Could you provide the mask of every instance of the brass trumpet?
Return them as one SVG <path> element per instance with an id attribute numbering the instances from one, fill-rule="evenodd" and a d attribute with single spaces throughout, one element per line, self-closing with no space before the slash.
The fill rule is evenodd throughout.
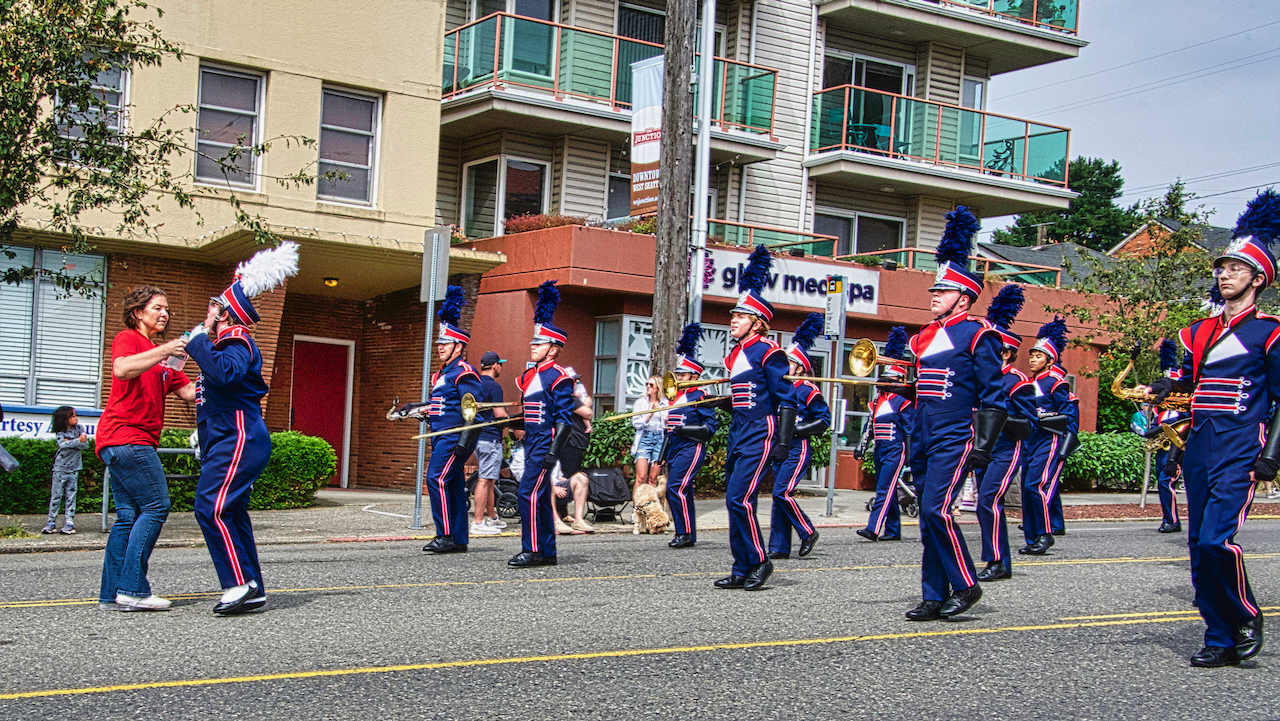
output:
<path id="1" fill-rule="evenodd" d="M 669 400 L 674 400 L 679 394 L 682 389 L 689 388 L 726 383 L 729 382 L 729 378 L 713 379 L 700 379 L 685 381 L 680 381 L 676 379 L 673 372 L 669 371 L 663 375 L 663 392 L 665 397 Z"/>
<path id="2" fill-rule="evenodd" d="M 1139 391 L 1135 388 L 1127 388 L 1122 386 L 1122 382 L 1133 369 L 1135 360 L 1131 358 L 1124 370 L 1113 379 L 1110 389 L 1114 396 L 1122 399 L 1142 403 L 1154 403 L 1156 398 L 1148 393 Z M 1181 393 L 1171 393 L 1160 403 L 1161 407 L 1174 410 L 1187 411 L 1191 408 L 1192 394 Z"/>
<path id="3" fill-rule="evenodd" d="M 873 373 L 876 365 L 890 365 L 905 364 L 901 360 L 880 356 L 874 343 L 870 339 L 862 338 L 855 343 L 848 356 L 848 366 L 851 373 L 859 377 L 867 377 Z"/>
<path id="4" fill-rule="evenodd" d="M 461 412 L 464 418 L 468 423 L 472 422 L 480 410 L 498 407 L 505 407 L 522 404 L 521 402 L 485 403 L 479 403 L 471 393 L 465 393 L 460 400 Z"/>

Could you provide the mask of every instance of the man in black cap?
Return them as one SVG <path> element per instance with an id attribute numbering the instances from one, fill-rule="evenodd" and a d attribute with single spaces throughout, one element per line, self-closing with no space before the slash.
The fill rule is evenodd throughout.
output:
<path id="1" fill-rule="evenodd" d="M 500 471 L 503 457 L 502 429 L 494 426 L 481 429 L 475 452 L 478 463 L 478 478 L 474 491 L 474 515 L 470 530 L 473 535 L 498 535 L 507 525 L 496 514 L 493 490 Z M 480 403 L 500 403 L 504 402 L 503 389 L 497 380 L 500 376 L 502 365 L 507 361 L 492 351 L 485 351 L 480 360 L 480 395 L 475 399 Z M 505 409 L 498 406 L 492 406 L 479 412 L 475 422 L 480 423 L 507 417 Z"/>

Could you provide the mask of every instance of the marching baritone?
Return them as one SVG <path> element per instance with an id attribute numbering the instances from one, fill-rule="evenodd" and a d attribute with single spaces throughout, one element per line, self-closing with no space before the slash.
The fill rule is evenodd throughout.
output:
<path id="1" fill-rule="evenodd" d="M 666 494 L 675 528 L 675 535 L 668 545 L 673 548 L 693 547 L 696 543 L 696 521 L 694 497 L 695 481 L 707 457 L 707 445 L 719 426 L 715 409 L 704 404 L 667 411 L 666 435 L 659 461 L 666 460 L 668 477 Z M 677 365 L 673 374 L 678 381 L 696 380 L 706 369 L 698 360 L 698 344 L 704 331 L 699 323 L 689 323 L 683 330 L 677 349 Z M 675 398 L 672 405 L 703 400 L 708 395 L 702 388 L 688 388 Z"/>
<path id="2" fill-rule="evenodd" d="M 1268 245 L 1280 238 L 1280 194 L 1268 189 L 1251 201 L 1234 229 L 1235 238 L 1213 265 L 1213 275 L 1226 303 L 1221 315 L 1199 320 L 1178 334 L 1185 351 L 1179 379 L 1161 378 L 1142 390 L 1155 392 L 1155 403 L 1162 403 L 1172 391 L 1191 393 L 1191 428 L 1181 462 L 1188 504 L 1187 531 L 1196 604 L 1205 623 L 1204 648 L 1189 660 L 1193 667 L 1231 666 L 1257 655 L 1263 644 L 1263 617 L 1247 578 L 1241 547 L 1234 542 L 1252 503 L 1256 481 L 1274 479 L 1280 466 L 1280 413 L 1272 412 L 1280 398 L 1280 318 L 1259 312 L 1254 304 L 1258 295 L 1275 280 L 1276 260 Z"/>
<path id="3" fill-rule="evenodd" d="M 952 502 L 969 471 L 987 468 L 1007 415 L 1007 402 L 1002 383 L 999 335 L 989 322 L 968 315 L 984 284 L 968 267 L 968 255 L 980 223 L 967 208 L 961 206 L 947 215 L 947 227 L 935 254 L 939 266 L 931 292 L 930 311 L 935 319 L 910 340 L 917 367 L 917 417 L 914 438 L 921 439 L 922 451 L 911 455 L 920 494 L 920 532 L 924 549 L 922 561 L 922 602 L 905 615 L 911 621 L 926 621 L 955 616 L 969 609 L 982 595 L 966 543 L 951 512 Z"/>
<path id="4" fill-rule="evenodd" d="M 1052 490 L 1064 452 L 1064 444 L 1074 436 L 1069 436 L 1071 394 L 1067 382 L 1051 370 L 1066 343 L 1066 323 L 1056 316 L 1053 321 L 1042 326 L 1028 359 L 1037 418 L 1036 425 L 1026 444 L 1028 459 L 1022 486 L 1023 527 L 1026 544 L 1018 553 L 1026 555 L 1044 555 L 1054 544 L 1052 529 Z"/>
<path id="5" fill-rule="evenodd" d="M 771 525 L 768 555 L 770 559 L 790 558 L 791 532 L 793 527 L 800 537 L 799 558 L 809 555 L 820 535 L 793 495 L 799 481 L 809 470 L 812 452 L 808 438 L 824 432 L 830 427 L 831 415 L 830 410 L 819 389 L 812 381 L 794 379 L 793 384 L 798 411 L 792 445 L 787 456 L 774 465 L 774 485 L 771 510 Z M 807 354 L 817 336 L 823 330 L 824 314 L 810 313 L 794 334 L 793 342 L 786 352 L 792 376 L 813 376 L 812 361 Z"/>
<path id="6" fill-rule="evenodd" d="M 901 537 L 900 509 L 897 498 L 897 488 L 910 457 L 911 432 L 915 422 L 914 388 L 906 384 L 906 367 L 902 358 L 906 355 L 908 336 L 903 326 L 894 326 L 890 331 L 883 354 L 887 358 L 900 361 L 905 365 L 894 364 L 881 370 L 880 379 L 884 382 L 902 384 L 889 390 L 878 393 L 874 403 L 869 436 L 873 440 L 876 478 L 876 495 L 872 502 L 867 527 L 856 530 L 857 534 L 871 541 L 898 541 Z"/>
<path id="7" fill-rule="evenodd" d="M 1178 513 L 1175 483 L 1178 477 L 1181 460 L 1182 450 L 1175 447 L 1170 447 L 1157 452 L 1153 466 L 1158 471 L 1157 491 L 1162 511 L 1162 523 L 1157 530 L 1161 533 L 1171 533 L 1180 532 L 1182 528 Z M 1179 354 L 1176 343 L 1168 338 L 1161 342 L 1160 355 L 1160 366 L 1163 376 L 1177 380 L 1180 374 Z M 1182 418 L 1182 412 L 1172 408 L 1157 410 L 1155 418 L 1156 422 L 1152 435 L 1158 438 L 1162 435 L 1161 426 L 1172 426 Z"/>
<path id="8" fill-rule="evenodd" d="M 458 428 L 460 433 L 437 436 L 433 439 L 426 481 L 436 537 L 422 549 L 435 554 L 466 553 L 469 540 L 469 529 L 464 465 L 474 451 L 480 435 L 479 429 L 466 429 L 461 407 L 461 398 L 468 393 L 477 398 L 482 394 L 479 374 L 463 357 L 470 337 L 459 325 L 465 297 L 461 286 L 450 285 L 437 315 L 440 321 L 436 346 L 441 368 L 432 375 L 427 418 L 433 432 Z"/>

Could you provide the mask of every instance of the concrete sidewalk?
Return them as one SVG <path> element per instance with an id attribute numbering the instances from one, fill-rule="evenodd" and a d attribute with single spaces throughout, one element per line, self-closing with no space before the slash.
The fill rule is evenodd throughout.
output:
<path id="1" fill-rule="evenodd" d="M 355 489 L 323 489 L 317 495 L 317 505 L 303 509 L 252 512 L 255 534 L 259 545 L 426 539 L 433 537 L 429 502 L 423 498 L 423 529 L 411 529 L 415 501 L 412 493 Z M 48 551 L 100 550 L 105 547 L 106 534 L 101 533 L 101 514 L 81 513 L 76 516 L 77 535 L 54 534 L 22 539 L 0 539 L 0 554 Z M 798 493 L 799 503 L 817 526 L 863 526 L 869 517 L 865 505 L 874 494 L 868 491 L 838 490 L 834 493 L 833 514 L 826 517 L 826 492 L 819 489 Z M 204 539 L 192 513 L 171 513 L 158 542 L 158 547 L 186 547 L 203 545 Z M 699 530 L 715 530 L 728 528 L 728 514 L 722 498 L 697 500 L 696 509 Z M 1138 493 L 1063 493 L 1063 505 L 1139 504 Z M 0 526 L 19 525 L 36 534 L 45 524 L 46 516 L 0 516 Z M 631 533 L 630 507 L 621 514 L 622 522 L 596 523 L 598 533 Z M 770 525 L 771 497 L 761 493 L 757 511 L 762 527 Z M 1153 491 L 1141 519 L 1159 521 L 1159 503 Z M 1255 505 L 1268 504 L 1265 514 L 1280 512 L 1280 501 L 1255 500 Z M 960 523 L 976 523 L 976 516 L 965 512 Z M 508 535 L 519 533 L 519 524 L 509 520 Z M 916 523 L 904 515 L 904 525 Z"/>

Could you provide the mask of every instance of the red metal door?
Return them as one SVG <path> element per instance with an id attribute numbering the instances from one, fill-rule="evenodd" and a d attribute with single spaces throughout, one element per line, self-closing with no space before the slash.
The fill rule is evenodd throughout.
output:
<path id="1" fill-rule="evenodd" d="M 344 453 L 345 420 L 348 392 L 348 357 L 353 348 L 343 345 L 296 340 L 294 344 L 291 404 L 291 429 L 309 435 L 323 438 L 334 448 L 338 463 L 338 471 L 330 484 L 340 483 Z"/>

